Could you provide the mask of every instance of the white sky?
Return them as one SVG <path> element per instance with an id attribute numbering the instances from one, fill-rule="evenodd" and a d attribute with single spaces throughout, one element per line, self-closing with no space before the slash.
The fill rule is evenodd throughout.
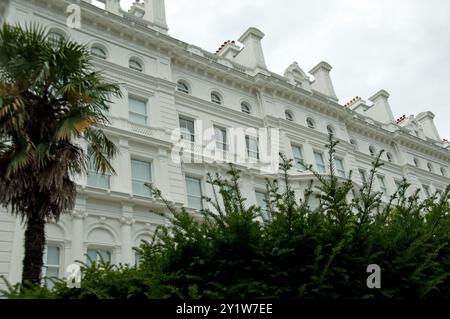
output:
<path id="1" fill-rule="evenodd" d="M 343 105 L 354 96 L 360 96 L 365 100 L 380 89 L 385 89 L 391 94 L 390 102 L 395 118 L 428 110 L 436 114 L 435 121 L 442 139 L 450 137 L 450 1 L 443 0 L 276 0 L 165 0 L 169 34 L 176 38 L 213 52 L 226 40 L 236 40 L 249 26 L 255 26 L 265 33 L 263 44 L 266 62 L 270 70 L 282 75 L 286 67 L 295 60 L 306 73 L 322 59 L 334 66 L 331 75 L 339 100 Z M 121 6 L 127 10 L 134 0 L 121 0 Z"/>

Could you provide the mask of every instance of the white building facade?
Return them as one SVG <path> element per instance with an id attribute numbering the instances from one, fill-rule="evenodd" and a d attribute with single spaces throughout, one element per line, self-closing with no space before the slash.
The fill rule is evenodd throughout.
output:
<path id="1" fill-rule="evenodd" d="M 109 81 L 119 82 L 124 96 L 113 100 L 110 111 L 111 124 L 105 129 L 121 153 L 111 161 L 118 175 L 102 176 L 94 173 L 77 177 L 78 193 L 74 210 L 65 214 L 57 223 L 51 222 L 46 226 L 47 246 L 45 256 L 46 274 L 63 277 L 67 266 L 77 260 L 86 261 L 86 254 L 95 260 L 99 254 L 115 263 L 134 264 L 138 258 L 133 250 L 143 239 L 150 240 L 157 226 L 168 223 L 161 215 L 166 209 L 162 202 L 151 197 L 143 182 L 151 182 L 162 191 L 163 196 L 177 207 L 185 206 L 191 212 L 208 205 L 201 195 L 212 197 L 212 188 L 206 181 L 206 172 L 225 174 L 228 169 L 226 164 L 204 159 L 198 163 L 176 162 L 173 157 L 174 142 L 172 136 L 175 130 L 182 128 L 184 140 L 196 142 L 201 140 L 204 130 L 213 128 L 215 143 L 220 152 L 229 154 L 229 128 L 278 128 L 277 134 L 269 134 L 269 138 L 287 157 L 313 165 L 319 172 L 328 173 L 326 146 L 330 132 L 339 140 L 334 160 L 337 174 L 348 178 L 349 171 L 355 185 L 361 185 L 370 173 L 371 164 L 379 150 L 386 150 L 382 157 L 384 164 L 376 177 L 376 187 L 385 193 L 385 200 L 396 190 L 398 182 L 405 177 L 412 185 L 411 190 L 420 189 L 423 197 L 445 189 L 450 180 L 450 143 L 440 138 L 433 121 L 434 113 L 428 112 L 395 119 L 391 111 L 388 92 L 382 89 L 369 98 L 369 103 L 358 97 L 343 105 L 338 101 L 330 75 L 332 68 L 327 62 L 319 62 L 308 74 L 295 62 L 288 66 L 283 76 L 267 70 L 261 42 L 265 34 L 255 28 L 248 28 L 237 41 L 227 41 L 214 54 L 169 36 L 166 20 L 164 0 L 146 0 L 142 3 L 136 2 L 128 12 L 121 11 L 118 0 L 104 0 L 104 9 L 94 5 L 89 1 L 49 0 L 11 0 L 2 11 L 8 24 L 36 22 L 46 26 L 51 38 L 67 37 L 89 46 L 95 67 L 101 70 Z M 0 208 L 0 273 L 13 283 L 20 281 L 23 255 L 24 226 L 5 209 Z M 238 163 L 237 167 L 242 171 L 241 189 L 249 204 L 264 205 L 265 178 L 277 178 L 276 172 L 262 172 L 258 163 Z M 314 175 L 297 163 L 291 173 L 293 186 L 299 197 Z M 259 159 L 258 137 L 250 134 L 244 140 L 246 158 Z M 201 158 L 202 147 L 195 145 L 194 155 Z M 74 27 L 78 12 L 81 19 L 79 27 Z"/>

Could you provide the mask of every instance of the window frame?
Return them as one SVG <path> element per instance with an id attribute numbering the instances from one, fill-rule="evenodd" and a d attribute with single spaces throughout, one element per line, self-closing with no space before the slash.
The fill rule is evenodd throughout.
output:
<path id="1" fill-rule="evenodd" d="M 422 188 L 424 192 L 425 198 L 430 198 L 432 196 L 430 186 L 425 184 L 422 184 Z"/>
<path id="2" fill-rule="evenodd" d="M 63 260 L 63 245 L 60 243 L 52 242 L 50 241 L 46 243 L 44 251 L 43 258 L 42 276 L 44 280 L 44 284 L 49 288 L 51 287 L 52 283 L 51 281 L 46 279 L 56 278 L 60 278 L 62 277 L 61 268 L 62 270 Z M 48 250 L 49 246 L 58 248 L 58 260 L 59 264 L 58 265 L 54 264 L 49 264 L 48 261 Z M 48 268 L 58 269 L 57 270 L 57 276 L 55 277 L 48 277 L 47 272 L 48 272 Z"/>
<path id="3" fill-rule="evenodd" d="M 129 59 L 128 63 L 128 67 L 133 70 L 142 73 L 144 71 L 144 67 L 142 62 L 139 60 L 133 57 Z M 134 63 L 139 66 L 137 67 L 133 67 L 132 64 Z"/>
<path id="4" fill-rule="evenodd" d="M 212 91 L 210 94 L 210 99 L 211 103 L 213 103 L 217 105 L 223 105 L 223 99 L 222 95 L 218 92 L 216 91 Z"/>
<path id="5" fill-rule="evenodd" d="M 249 135 L 245 135 L 246 154 L 247 158 L 250 159 L 254 159 L 259 160 L 260 155 L 259 152 L 259 138 L 255 136 Z M 251 149 L 250 146 L 253 144 L 250 144 L 250 140 L 251 140 L 256 143 L 256 151 L 255 149 Z M 256 157 L 254 156 L 250 156 L 250 154 L 255 155 L 256 152 Z"/>
<path id="6" fill-rule="evenodd" d="M 109 172 L 106 172 L 103 174 L 95 170 L 95 166 L 94 164 L 93 157 L 90 157 L 89 160 L 86 175 L 87 173 L 87 177 L 86 182 L 87 186 L 102 189 L 108 190 L 111 189 L 111 175 L 113 175 Z M 107 159 L 110 163 L 112 159 L 108 157 L 103 154 Z M 105 179 L 105 184 L 107 185 L 103 185 L 102 180 Z M 97 181 L 93 184 L 92 181 Z"/>
<path id="7" fill-rule="evenodd" d="M 92 264 L 89 260 L 88 255 L 89 257 L 89 251 L 95 251 L 96 255 L 96 260 L 93 262 L 98 263 L 100 259 L 98 258 L 99 256 L 99 252 L 108 252 L 109 254 L 109 263 L 112 264 L 113 264 L 114 249 L 115 248 L 108 246 L 88 245 L 86 249 L 86 264 L 90 266 Z"/>
<path id="8" fill-rule="evenodd" d="M 367 184 L 368 181 L 367 176 L 367 171 L 365 169 L 359 168 L 358 167 L 358 171 L 360 175 L 361 179 L 361 181 L 364 183 L 362 184 Z"/>
<path id="9" fill-rule="evenodd" d="M 344 159 L 339 157 L 335 157 L 334 159 L 334 163 L 336 171 L 338 176 L 345 178 L 347 177 L 346 174 L 344 162 Z M 337 162 L 338 164 L 339 162 L 341 167 L 338 167 Z"/>
<path id="10" fill-rule="evenodd" d="M 108 58 L 108 54 L 107 49 L 103 46 L 99 44 L 93 44 L 90 49 L 90 54 L 95 57 L 100 59 L 107 60 Z M 99 51 L 101 54 L 96 53 L 93 51 Z"/>
<path id="11" fill-rule="evenodd" d="M 65 40 L 66 38 L 66 34 L 59 30 L 52 29 L 47 33 L 46 38 L 47 36 L 47 41 L 53 46 L 58 44 L 60 42 Z M 59 38 L 56 42 L 54 38 L 52 38 L 52 35 L 57 35 Z"/>
<path id="12" fill-rule="evenodd" d="M 326 173 L 326 167 L 324 159 L 324 153 L 320 151 L 315 150 L 314 149 L 313 154 L 315 161 L 316 168 L 319 173 L 324 174 Z M 318 157 L 315 155 L 318 155 L 321 160 L 321 163 L 318 162 Z"/>
<path id="13" fill-rule="evenodd" d="M 131 157 L 130 161 L 131 171 L 131 177 L 132 189 L 131 189 L 133 196 L 153 197 L 152 196 L 151 191 L 143 184 L 148 183 L 152 183 L 153 172 L 152 171 L 153 162 L 151 161 L 147 161 Z M 151 179 L 147 180 L 137 178 L 133 178 L 133 162 L 137 162 L 142 164 L 148 164 L 148 167 L 150 178 Z M 143 186 L 147 188 L 148 192 L 148 194 L 143 194 L 135 192 L 134 185 L 135 181 L 137 183 L 142 183 Z"/>
<path id="14" fill-rule="evenodd" d="M 229 147 L 227 129 L 224 127 L 219 126 L 217 125 L 213 125 L 214 133 L 215 146 L 217 150 L 223 151 L 225 152 L 229 150 Z M 217 131 L 221 131 L 222 135 L 222 140 L 218 139 Z"/>
<path id="15" fill-rule="evenodd" d="M 195 134 L 195 119 L 179 115 L 179 119 L 180 137 L 184 140 L 188 141 L 189 142 L 194 143 L 196 139 Z M 188 126 L 184 127 L 182 125 L 182 121 L 186 122 L 187 123 L 192 123 L 192 133 L 189 129 Z M 185 139 L 185 137 L 190 137 L 189 139 Z"/>
<path id="16" fill-rule="evenodd" d="M 257 189 L 255 189 L 255 198 L 257 207 L 259 207 L 261 215 L 260 215 L 264 222 L 265 221 L 270 221 L 271 219 L 271 215 L 270 215 L 268 202 L 269 200 L 269 196 L 266 191 L 262 191 Z M 264 203 L 264 207 L 261 206 L 261 203 L 259 203 L 259 196 L 257 195 L 262 195 L 263 203 Z"/>
<path id="17" fill-rule="evenodd" d="M 251 107 L 249 103 L 245 102 L 241 102 L 241 112 L 249 115 L 251 114 Z M 244 112 L 244 107 L 247 110 L 245 111 Z"/>
<path id="18" fill-rule="evenodd" d="M 129 95 L 128 98 L 128 121 L 133 124 L 144 126 L 148 126 L 148 122 L 149 118 L 148 113 L 149 115 L 148 104 L 148 99 L 141 98 L 133 95 Z M 144 105 L 145 114 L 141 114 L 131 110 L 130 105 L 130 100 L 132 100 L 143 103 Z M 132 120 L 132 117 L 129 115 L 132 115 L 138 118 L 143 118 L 145 123 L 142 123 Z"/>
<path id="19" fill-rule="evenodd" d="M 190 86 L 189 85 L 185 80 L 179 79 L 177 82 L 177 91 L 186 94 L 191 94 Z M 182 89 L 179 88 L 183 86 L 185 87 Z"/>
<path id="20" fill-rule="evenodd" d="M 335 136 L 336 136 L 336 132 L 334 128 L 331 124 L 328 124 L 326 127 L 326 128 L 328 135 Z"/>
<path id="21" fill-rule="evenodd" d="M 187 202 L 186 203 L 188 208 L 194 209 L 196 210 L 200 210 L 204 209 L 203 195 L 203 191 L 202 178 L 193 175 L 185 174 L 184 179 L 185 179 L 186 195 Z M 188 184 L 188 179 L 198 182 L 199 189 L 200 191 L 200 195 L 192 194 L 189 193 Z M 191 206 L 189 198 L 193 198 L 197 199 L 200 204 L 200 208 L 195 207 Z"/>
<path id="22" fill-rule="evenodd" d="M 311 129 L 316 129 L 316 125 L 315 120 L 311 117 L 307 117 L 306 120 L 307 127 Z"/>
<path id="23" fill-rule="evenodd" d="M 306 171 L 306 167 L 304 164 L 303 148 L 301 145 L 295 144 L 291 144 L 291 149 L 293 157 L 294 165 L 294 166 L 298 171 L 302 172 Z M 294 151 L 294 149 L 298 149 L 300 157 L 297 157 Z M 301 163 L 299 162 L 300 160 L 301 162 Z"/>
<path id="24" fill-rule="evenodd" d="M 285 110 L 284 115 L 285 115 L 285 119 L 290 122 L 294 122 L 295 120 L 295 118 L 292 111 L 288 110 Z"/>
<path id="25" fill-rule="evenodd" d="M 369 145 L 369 153 L 371 157 L 372 155 L 372 157 L 376 155 L 376 149 L 373 145 Z"/>
<path id="26" fill-rule="evenodd" d="M 387 189 L 386 180 L 384 175 L 377 174 L 377 180 L 378 186 L 380 191 L 387 195 Z"/>

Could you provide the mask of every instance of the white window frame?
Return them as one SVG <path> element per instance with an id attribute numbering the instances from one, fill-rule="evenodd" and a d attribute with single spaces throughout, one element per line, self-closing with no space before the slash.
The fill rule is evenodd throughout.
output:
<path id="1" fill-rule="evenodd" d="M 89 161 L 87 173 L 87 179 L 86 181 L 88 186 L 96 188 L 105 189 L 110 189 L 111 187 L 111 173 L 107 172 L 106 171 L 104 175 L 100 173 L 95 170 L 93 158 L 89 160 Z M 111 161 L 111 159 L 107 157 L 108 161 Z"/>
<path id="2" fill-rule="evenodd" d="M 247 158 L 255 159 L 259 159 L 259 138 L 251 135 L 246 135 L 245 138 L 246 152 Z M 256 145 L 256 149 L 250 147 L 254 145 Z M 250 143 L 250 141 L 253 141 L 253 143 Z"/>
<path id="3" fill-rule="evenodd" d="M 310 117 L 307 117 L 306 119 L 306 123 L 308 128 L 314 129 L 316 128 L 316 124 L 314 119 Z"/>
<path id="4" fill-rule="evenodd" d="M 139 125 L 147 126 L 148 124 L 148 100 L 134 96 L 130 95 L 132 96 L 128 96 L 128 118 L 130 122 L 134 124 Z M 144 105 L 145 114 L 138 113 L 131 110 L 130 105 L 130 100 L 132 100 L 143 103 Z M 131 115 L 135 116 L 144 120 L 143 123 L 134 120 L 133 121 L 131 116 L 129 115 Z"/>
<path id="5" fill-rule="evenodd" d="M 324 153 L 319 151 L 314 151 L 313 153 L 315 161 L 317 171 L 322 174 L 326 173 L 326 167 L 324 159 Z M 318 155 L 321 160 L 321 163 L 318 162 L 318 157 L 315 155 Z"/>
<path id="6" fill-rule="evenodd" d="M 430 186 L 425 184 L 422 184 L 422 188 L 426 199 L 427 198 L 428 198 L 432 196 Z"/>
<path id="7" fill-rule="evenodd" d="M 92 55 L 100 59 L 106 60 L 108 58 L 108 54 L 106 49 L 103 47 L 97 44 L 93 44 L 90 50 L 91 55 Z"/>
<path id="8" fill-rule="evenodd" d="M 302 172 L 305 171 L 306 171 L 306 166 L 305 168 L 304 161 L 303 150 L 302 146 L 294 144 L 291 144 L 291 148 L 293 156 L 294 166 L 297 170 Z M 296 156 L 294 149 L 298 149 L 299 153 L 299 154 L 296 155 L 300 155 L 301 156 Z"/>
<path id="9" fill-rule="evenodd" d="M 358 171 L 360 175 L 362 183 L 365 184 L 369 183 L 368 182 L 367 175 L 367 171 L 365 169 L 359 168 L 358 167 Z"/>
<path id="10" fill-rule="evenodd" d="M 270 213 L 268 209 L 268 203 L 269 197 L 266 191 L 261 191 L 257 189 L 255 192 L 256 205 L 261 208 L 261 216 L 264 221 L 269 221 L 271 218 Z M 258 200 L 259 196 L 257 195 L 262 195 L 264 204 L 264 208 Z"/>
<path id="11" fill-rule="evenodd" d="M 343 158 L 336 157 L 335 159 L 334 157 L 334 162 L 336 171 L 338 176 L 345 178 L 346 178 L 346 173 L 345 169 L 344 160 Z M 340 166 L 342 167 L 339 167 L 338 163 L 340 163 Z"/>
<path id="12" fill-rule="evenodd" d="M 386 183 L 385 176 L 381 175 L 377 175 L 377 181 L 379 188 L 380 191 L 384 193 L 382 194 L 387 194 L 387 188 Z"/>
<path id="13" fill-rule="evenodd" d="M 251 112 L 251 108 L 249 104 L 245 102 L 242 102 L 241 105 L 241 112 L 246 113 L 244 114 L 249 114 L 250 116 Z"/>
<path id="14" fill-rule="evenodd" d="M 210 94 L 210 101 L 215 104 L 219 105 L 223 105 L 223 98 L 221 94 L 216 91 L 212 91 Z"/>
<path id="15" fill-rule="evenodd" d="M 222 151 L 228 151 L 229 146 L 228 143 L 228 138 L 227 129 L 223 127 L 214 125 L 214 136 L 216 144 L 216 149 Z M 222 139 L 219 139 L 219 137 L 217 133 L 219 130 L 222 134 Z"/>
<path id="16" fill-rule="evenodd" d="M 285 110 L 285 118 L 287 121 L 294 122 L 294 117 L 293 113 L 289 110 Z"/>
<path id="17" fill-rule="evenodd" d="M 63 262 L 62 258 L 63 254 L 63 245 L 59 243 L 49 242 L 48 242 L 45 247 L 43 258 L 44 261 L 43 266 L 42 273 L 43 277 L 46 277 L 48 268 L 56 268 L 58 272 L 56 278 L 61 278 L 62 276 L 61 270 L 62 268 Z M 59 265 L 53 264 L 48 264 L 48 247 L 50 246 L 58 248 L 59 252 L 58 257 L 59 261 Z M 45 286 L 49 287 L 49 282 L 45 282 Z"/>
<path id="18" fill-rule="evenodd" d="M 187 207 L 190 208 L 198 210 L 198 209 L 202 209 L 204 208 L 203 197 L 203 190 L 202 179 L 198 177 L 190 175 L 185 175 L 186 194 L 187 202 Z M 199 183 L 198 184 L 200 189 L 200 194 L 190 194 L 187 185 L 188 179 L 193 180 L 194 180 Z M 189 197 L 196 199 L 200 204 L 200 208 L 196 207 L 193 207 L 190 203 Z"/>
<path id="19" fill-rule="evenodd" d="M 100 260 L 99 256 L 100 256 L 99 252 L 108 252 L 109 254 L 110 259 L 108 263 L 113 264 L 114 250 L 112 247 L 101 246 L 93 245 L 89 245 L 86 250 L 86 262 L 88 265 L 92 265 L 91 264 L 88 257 L 89 255 L 89 251 L 95 251 L 96 255 L 96 260 L 92 262 L 98 263 Z"/>
<path id="20" fill-rule="evenodd" d="M 182 80 L 178 80 L 177 83 L 177 91 L 187 94 L 190 94 L 190 88 L 186 81 Z"/>
<path id="21" fill-rule="evenodd" d="M 179 116 L 179 125 L 181 132 L 181 138 L 186 141 L 194 143 L 195 141 L 195 120 L 187 117 L 181 116 Z M 189 129 L 187 125 L 185 127 L 181 124 L 184 123 L 192 123 L 192 133 Z"/>
<path id="22" fill-rule="evenodd" d="M 148 189 L 148 194 L 144 194 L 136 193 L 134 187 L 133 188 L 134 183 L 138 183 L 143 185 L 146 183 L 151 183 L 153 174 L 152 173 L 152 165 L 153 165 L 152 161 L 146 161 L 134 158 L 131 158 L 130 165 L 131 163 L 131 174 L 132 190 L 132 194 L 134 195 L 147 197 L 151 197 L 151 190 L 146 187 L 147 191 Z M 133 177 L 133 162 L 137 162 L 145 164 L 147 164 L 149 170 L 150 180 L 145 180 L 138 177 Z"/>
<path id="23" fill-rule="evenodd" d="M 143 72 L 144 69 L 143 66 L 142 62 L 141 62 L 135 58 L 130 58 L 129 61 L 129 68 L 138 72 Z"/>

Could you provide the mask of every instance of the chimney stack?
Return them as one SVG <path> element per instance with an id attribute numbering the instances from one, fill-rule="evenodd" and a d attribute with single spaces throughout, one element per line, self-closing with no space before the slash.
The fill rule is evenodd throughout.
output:
<path id="1" fill-rule="evenodd" d="M 314 80 L 311 85 L 312 89 L 317 91 L 327 96 L 334 101 L 338 101 L 331 79 L 330 74 L 332 67 L 326 62 L 322 61 L 308 72 L 314 76 Z"/>
<path id="2" fill-rule="evenodd" d="M 258 68 L 262 69 L 267 70 L 267 68 L 261 43 L 262 38 L 263 39 L 264 35 L 261 31 L 253 27 L 251 27 L 245 31 L 245 33 L 237 40 L 242 43 L 244 47 L 235 57 L 235 61 L 247 67 L 254 69 Z"/>

